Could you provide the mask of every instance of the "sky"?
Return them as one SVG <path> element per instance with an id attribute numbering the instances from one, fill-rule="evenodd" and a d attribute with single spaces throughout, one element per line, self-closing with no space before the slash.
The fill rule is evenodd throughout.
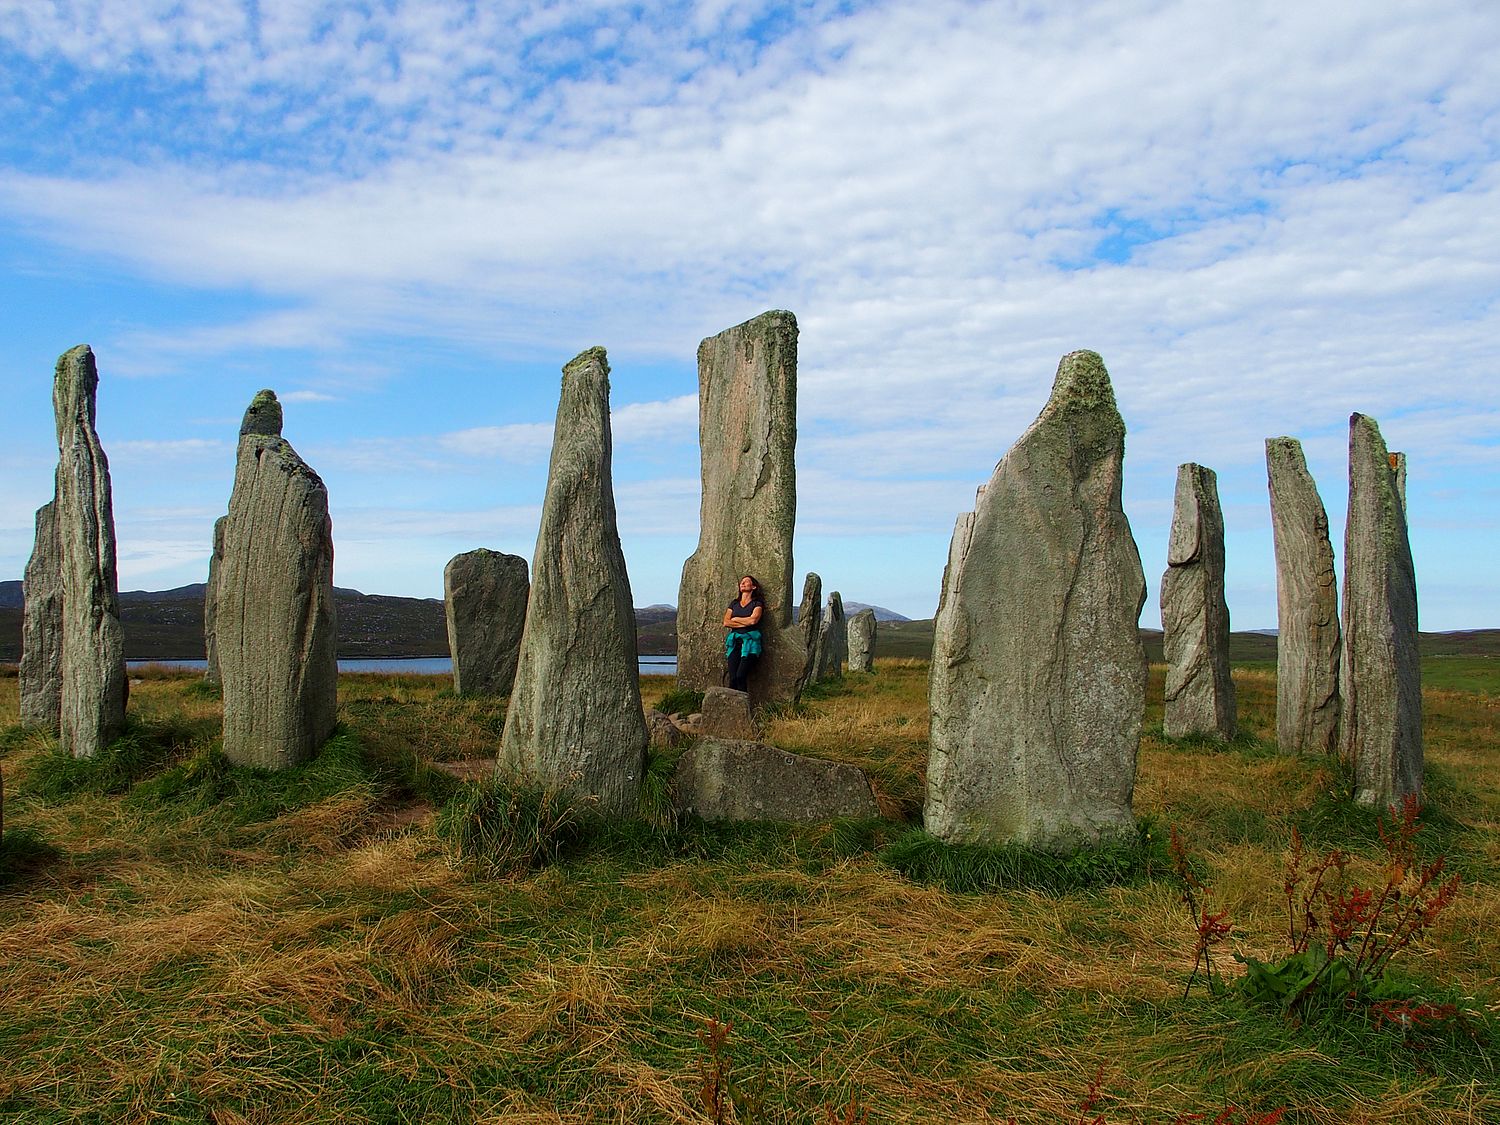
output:
<path id="1" fill-rule="evenodd" d="M 378 593 L 440 598 L 447 559 L 478 546 L 533 556 L 562 364 L 595 344 L 610 354 L 616 507 L 636 605 L 672 602 L 698 533 L 697 342 L 769 309 L 791 309 L 800 321 L 795 596 L 808 569 L 847 599 L 931 617 L 955 520 L 1045 403 L 1060 356 L 1087 347 L 1104 356 L 1128 432 L 1123 497 L 1151 592 L 1141 623 L 1156 627 L 1177 464 L 1194 461 L 1216 470 L 1226 523 L 1227 595 L 1235 629 L 1275 627 L 1275 578 L 1262 442 L 1285 433 L 1302 439 L 1342 556 L 1349 413 L 1369 413 L 1409 463 L 1408 512 L 1424 630 L 1500 627 L 1500 6 L 1489 0 L 1301 5 L 1250 0 L 677 2 L 673 3 L 251 0 L 0 0 L 0 580 L 21 577 L 57 456 L 49 393 L 57 355 L 88 342 L 99 361 L 98 429 L 111 463 L 121 589 L 164 589 L 205 579 L 213 520 L 227 509 L 239 418 L 258 388 L 273 387 L 285 404 L 285 435 L 329 486 L 338 584 Z"/>

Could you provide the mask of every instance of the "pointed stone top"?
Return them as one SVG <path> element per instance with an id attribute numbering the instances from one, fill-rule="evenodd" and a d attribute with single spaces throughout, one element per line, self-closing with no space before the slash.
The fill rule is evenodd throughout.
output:
<path id="1" fill-rule="evenodd" d="M 1273 456 L 1279 456 L 1289 460 L 1305 468 L 1305 458 L 1300 440 L 1290 436 L 1279 436 L 1265 439 L 1265 446 L 1268 459 Z"/>
<path id="2" fill-rule="evenodd" d="M 240 437 L 253 434 L 277 437 L 281 436 L 283 420 L 282 408 L 273 390 L 263 389 L 257 393 L 245 413 L 240 432 Z"/>
<path id="3" fill-rule="evenodd" d="M 53 392 L 54 413 L 60 442 L 66 427 L 82 421 L 92 428 L 95 421 L 95 409 L 98 378 L 95 358 L 89 345 L 81 344 L 62 354 L 56 363 Z"/>
<path id="4" fill-rule="evenodd" d="M 1079 350 L 1067 354 L 1060 360 L 1048 406 L 1069 410 L 1092 410 L 1104 407 L 1118 409 L 1107 370 L 1099 353 L 1087 350 Z"/>
<path id="5" fill-rule="evenodd" d="M 595 363 L 602 367 L 606 376 L 610 373 L 610 369 L 605 348 L 601 346 L 595 346 L 586 349 L 565 364 L 562 370 L 565 376 L 576 369 Z"/>

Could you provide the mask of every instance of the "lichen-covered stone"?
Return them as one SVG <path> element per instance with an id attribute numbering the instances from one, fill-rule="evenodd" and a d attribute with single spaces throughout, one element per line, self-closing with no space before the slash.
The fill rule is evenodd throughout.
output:
<path id="1" fill-rule="evenodd" d="M 1166 667 L 1163 732 L 1173 739 L 1200 733 L 1228 741 L 1236 732 L 1236 705 L 1228 653 L 1230 622 L 1225 596 L 1224 524 L 1213 470 L 1193 463 L 1179 465 L 1166 571 L 1162 580 L 1160 599 Z"/>
<path id="2" fill-rule="evenodd" d="M 56 734 L 60 731 L 62 686 L 63 600 L 61 549 L 54 502 L 48 502 L 36 511 L 34 548 L 24 572 L 22 653 L 19 668 L 19 717 L 22 724 L 42 726 Z"/>
<path id="3" fill-rule="evenodd" d="M 1267 439 L 1265 446 L 1276 565 L 1278 605 L 1277 669 L 1277 735 L 1280 751 L 1293 754 L 1332 754 L 1337 748 L 1340 708 L 1339 687 L 1341 648 L 1337 583 L 1327 515 L 1299 442 L 1290 436 Z"/>
<path id="4" fill-rule="evenodd" d="M 843 666 L 848 654 L 847 624 L 840 593 L 834 590 L 829 595 L 820 623 L 815 649 L 811 679 L 813 682 L 842 678 Z"/>
<path id="5" fill-rule="evenodd" d="M 637 811 L 644 773 L 647 732 L 640 698 L 632 595 L 618 534 L 612 485 L 608 366 L 604 348 L 591 348 L 564 366 L 547 487 L 533 564 L 530 602 L 502 740 L 501 768 L 549 789 L 587 797 L 605 814 L 630 815 Z"/>
<path id="6" fill-rule="evenodd" d="M 61 355 L 56 366 L 53 395 L 59 453 L 55 510 L 62 567 L 62 621 L 60 747 L 77 757 L 94 757 L 123 729 L 128 692 L 123 631 L 119 616 L 115 537 L 108 463 L 94 427 L 98 377 L 93 352 L 82 344 Z"/>
<path id="7" fill-rule="evenodd" d="M 332 529 L 325 484 L 280 435 L 281 408 L 272 391 L 262 390 L 250 404 L 241 427 L 233 489 L 222 531 L 222 552 L 216 571 L 215 637 L 223 699 L 223 750 L 235 764 L 282 770 L 308 760 L 332 733 L 336 719 L 337 678 Z"/>
<path id="8" fill-rule="evenodd" d="M 812 682 L 817 650 L 817 643 L 822 621 L 822 579 L 816 572 L 808 572 L 805 578 L 801 600 L 798 608 L 796 625 L 805 655 L 804 662 L 803 683 Z"/>
<path id="9" fill-rule="evenodd" d="M 724 687 L 711 687 L 705 690 L 699 730 L 702 735 L 719 738 L 753 740 L 760 736 L 753 719 L 750 698 L 747 693 Z"/>
<path id="10" fill-rule="evenodd" d="M 1350 417 L 1348 514 L 1346 522 L 1342 665 L 1343 709 L 1340 730 L 1340 752 L 1352 768 L 1356 801 L 1384 808 L 1422 790 L 1424 765 L 1417 595 L 1404 506 L 1396 472 L 1375 419 L 1356 413 Z"/>
<path id="11" fill-rule="evenodd" d="M 795 475 L 797 327 L 791 312 L 771 311 L 701 342 L 698 353 L 702 486 L 699 547 L 684 565 L 678 601 L 678 684 L 700 690 L 723 682 L 724 662 L 723 613 L 744 574 L 756 577 L 766 608 L 760 625 L 764 650 L 749 680 L 749 691 L 756 703 L 795 700 L 804 681 L 806 660 L 800 633 L 791 624 L 792 549 L 796 504 Z"/>
<path id="12" fill-rule="evenodd" d="M 806 757 L 753 741 L 708 738 L 695 743 L 679 760 L 673 782 L 674 800 L 681 811 L 712 821 L 778 821 L 798 823 L 819 823 L 841 818 L 867 818 L 880 815 L 867 776 L 856 767 L 842 763 Z"/>
<path id="13" fill-rule="evenodd" d="M 872 673 L 878 625 L 874 610 L 866 607 L 847 620 L 847 633 L 848 670 L 852 673 Z"/>
<path id="14" fill-rule="evenodd" d="M 218 572 L 224 549 L 224 532 L 228 516 L 221 516 L 215 522 L 213 529 L 213 543 L 205 589 L 204 612 L 205 682 L 217 686 L 221 684 L 217 637 L 217 597 L 219 576 Z"/>
<path id="15" fill-rule="evenodd" d="M 525 558 L 482 548 L 456 555 L 444 569 L 445 618 L 452 661 L 454 692 L 461 696 L 487 695 L 502 696 L 510 693 L 514 681 L 529 592 L 528 568 Z"/>
<path id="16" fill-rule="evenodd" d="M 1121 503 L 1124 428 L 1102 360 L 1093 352 L 1074 352 L 1062 358 L 1048 404 L 979 491 L 975 511 L 958 517 L 937 614 L 929 693 L 931 728 L 925 819 L 927 830 L 949 842 L 1022 844 L 1054 850 L 1135 834 L 1131 803 L 1146 684 L 1146 662 L 1137 624 L 1146 593 L 1141 563 Z"/>

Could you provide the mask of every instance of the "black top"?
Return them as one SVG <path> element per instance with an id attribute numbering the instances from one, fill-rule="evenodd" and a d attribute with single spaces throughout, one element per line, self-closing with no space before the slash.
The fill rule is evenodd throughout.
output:
<path id="1" fill-rule="evenodd" d="M 742 605 L 737 594 L 729 603 L 730 617 L 750 617 L 758 605 L 762 610 L 762 619 L 764 615 L 765 603 L 758 594 L 753 596 L 748 604 Z"/>

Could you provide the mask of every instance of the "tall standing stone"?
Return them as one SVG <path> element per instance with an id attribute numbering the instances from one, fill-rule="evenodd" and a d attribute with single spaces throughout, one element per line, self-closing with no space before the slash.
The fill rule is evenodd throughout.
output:
<path id="1" fill-rule="evenodd" d="M 822 579 L 816 572 L 808 572 L 805 578 L 803 590 L 797 613 L 797 628 L 804 651 L 804 662 L 803 683 L 811 682 L 817 650 L 817 642 L 822 620 Z"/>
<path id="2" fill-rule="evenodd" d="M 119 616 L 115 537 L 108 463 L 94 427 L 98 378 L 93 352 L 82 344 L 61 355 L 56 366 L 53 394 L 59 452 L 55 509 L 62 567 L 62 621 L 60 747 L 80 758 L 96 756 L 123 727 L 128 692 L 122 627 Z"/>
<path id="3" fill-rule="evenodd" d="M 1424 761 L 1416 580 L 1409 545 L 1407 523 L 1396 471 L 1374 418 L 1355 413 L 1350 418 L 1349 459 L 1349 497 L 1345 539 L 1342 671 L 1344 702 L 1340 734 L 1340 753 L 1353 769 L 1356 802 L 1383 807 L 1422 792 Z"/>
<path id="4" fill-rule="evenodd" d="M 1224 524 L 1213 470 L 1190 462 L 1178 468 L 1166 571 L 1162 580 L 1160 601 L 1167 669 L 1164 696 L 1164 733 L 1171 738 L 1202 733 L 1228 741 L 1235 735 L 1236 707 L 1228 653 L 1230 622 L 1225 596 Z"/>
<path id="5" fill-rule="evenodd" d="M 205 668 L 205 682 L 217 686 L 221 684 L 217 636 L 217 599 L 219 579 L 219 570 L 224 550 L 224 533 L 228 516 L 221 516 L 215 522 L 213 529 L 213 544 L 205 590 L 204 614 Z"/>
<path id="6" fill-rule="evenodd" d="M 1081 350 L 1061 359 L 1049 402 L 979 491 L 975 511 L 958 517 L 937 616 L 929 690 L 931 733 L 925 820 L 928 830 L 949 842 L 1014 843 L 1055 850 L 1133 834 L 1132 796 L 1146 682 L 1146 663 L 1137 623 L 1147 593 L 1139 556 L 1120 502 L 1125 429 L 1101 357 Z"/>
<path id="7" fill-rule="evenodd" d="M 523 557 L 481 548 L 454 556 L 444 569 L 445 618 L 453 670 L 454 692 L 460 696 L 509 695 L 514 681 L 529 592 L 528 565 Z"/>
<path id="8" fill-rule="evenodd" d="M 805 673 L 805 653 L 798 630 L 791 627 L 792 549 L 796 502 L 795 479 L 797 326 L 791 312 L 771 311 L 701 342 L 698 353 L 702 487 L 699 547 L 683 566 L 678 605 L 678 683 L 697 690 L 722 683 L 725 667 L 723 613 L 744 574 L 756 577 L 766 608 L 760 624 L 764 651 L 748 683 L 754 701 L 790 701 L 798 697 Z"/>
<path id="9" fill-rule="evenodd" d="M 819 681 L 841 678 L 843 672 L 843 665 L 848 655 L 847 624 L 840 593 L 834 590 L 829 594 L 820 625 L 813 662 L 812 681 Z"/>
<path id="10" fill-rule="evenodd" d="M 55 733 L 59 732 L 61 720 L 63 606 L 61 549 L 56 518 L 56 503 L 52 500 L 36 511 L 34 547 L 24 573 L 24 587 L 22 652 L 19 670 L 19 717 L 22 724 L 43 726 Z"/>
<path id="11" fill-rule="evenodd" d="M 877 627 L 877 620 L 873 609 L 868 607 L 861 610 L 848 620 L 847 635 L 848 668 L 850 672 L 869 673 L 873 672 L 873 665 Z"/>
<path id="12" fill-rule="evenodd" d="M 1340 708 L 1339 679 L 1341 652 L 1337 583 L 1327 515 L 1299 442 L 1292 437 L 1267 438 L 1265 446 L 1276 564 L 1278 605 L 1277 669 L 1277 739 L 1282 753 L 1331 755 L 1337 748 Z"/>
<path id="13" fill-rule="evenodd" d="M 648 736 L 640 700 L 632 594 L 618 535 L 612 484 L 608 365 L 604 348 L 586 349 L 564 367 L 547 487 L 533 564 L 530 600 L 502 741 L 500 766 L 551 790 L 564 790 L 591 799 L 605 814 L 629 815 L 638 810 Z"/>
<path id="14" fill-rule="evenodd" d="M 272 390 L 261 390 L 248 406 L 240 432 L 234 483 L 222 534 L 222 556 L 217 567 L 215 629 L 223 699 L 223 750 L 234 763 L 276 770 L 294 766 L 310 758 L 332 733 L 336 720 L 337 678 L 332 529 L 325 484 L 281 435 L 283 411 Z"/>

